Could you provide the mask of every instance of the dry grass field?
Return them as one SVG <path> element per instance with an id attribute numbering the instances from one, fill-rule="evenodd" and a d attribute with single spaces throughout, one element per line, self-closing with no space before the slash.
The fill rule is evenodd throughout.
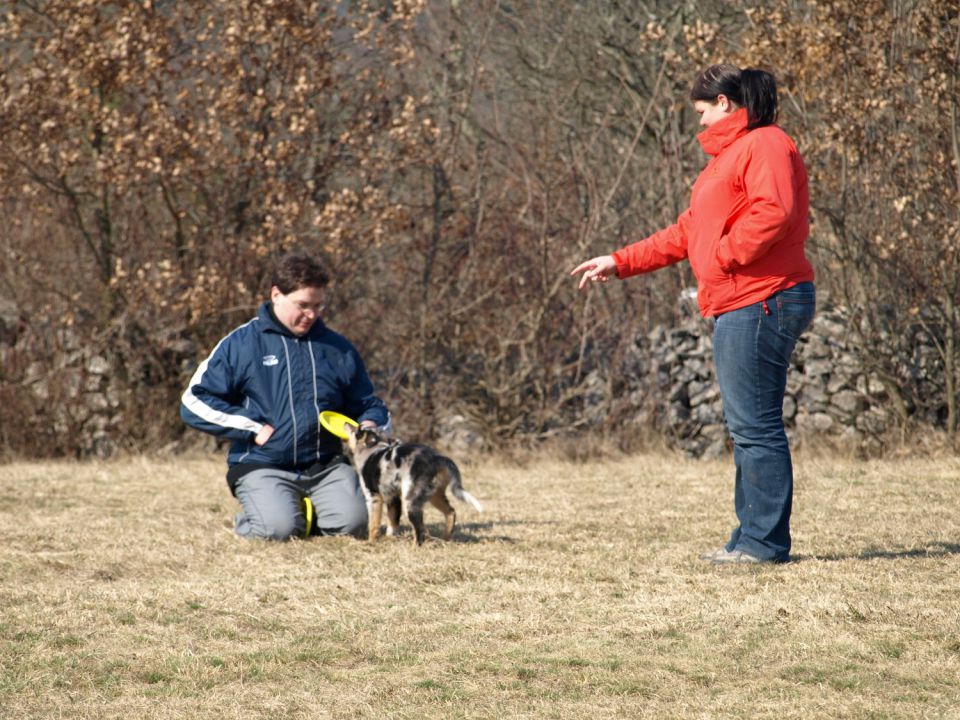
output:
<path id="1" fill-rule="evenodd" d="M 348 539 L 318 539 L 281 544 L 241 541 L 229 529 L 235 503 L 225 487 L 221 457 L 131 459 L 104 463 L 27 463 L 0 465 L 0 719 L 48 718 L 238 718 L 906 718 L 960 718 L 960 459 L 867 461 L 798 456 L 794 564 L 772 567 L 711 567 L 696 556 L 719 545 L 732 525 L 731 463 L 687 460 L 663 454 L 582 463 L 538 459 L 519 464 L 484 460 L 465 466 L 465 485 L 487 505 L 484 515 L 458 504 L 461 524 L 452 542 L 432 541 L 418 551 L 408 538 L 371 545 Z M 439 533 L 440 514 L 428 509 L 431 530 Z"/>

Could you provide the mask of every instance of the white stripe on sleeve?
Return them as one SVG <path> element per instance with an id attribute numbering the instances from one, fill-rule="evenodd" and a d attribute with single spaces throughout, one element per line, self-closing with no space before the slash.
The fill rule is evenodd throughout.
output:
<path id="1" fill-rule="evenodd" d="M 201 384 L 204 375 L 208 368 L 210 360 L 220 347 L 233 333 L 231 333 L 220 341 L 211 353 L 200 365 L 194 374 L 181 398 L 183 405 L 197 416 L 212 424 L 234 429 L 247 431 L 256 434 L 263 428 L 263 424 L 252 420 L 242 415 L 227 413 L 212 407 L 204 402 L 193 393 L 193 387 Z M 235 332 L 250 324 L 249 322 L 234 331 Z"/>

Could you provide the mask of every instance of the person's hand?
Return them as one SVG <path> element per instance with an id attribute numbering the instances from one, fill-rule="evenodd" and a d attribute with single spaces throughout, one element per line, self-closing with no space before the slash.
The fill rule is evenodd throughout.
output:
<path id="1" fill-rule="evenodd" d="M 267 442 L 274 432 L 274 428 L 268 424 L 264 424 L 260 431 L 256 434 L 254 441 L 257 446 L 263 446 Z"/>
<path id="2" fill-rule="evenodd" d="M 571 271 L 570 275 L 575 275 L 582 272 L 583 274 L 579 283 L 578 289 L 582 289 L 586 286 L 588 282 L 607 282 L 611 276 L 615 275 L 616 271 L 616 263 L 611 254 L 594 258 L 584 262 Z"/>

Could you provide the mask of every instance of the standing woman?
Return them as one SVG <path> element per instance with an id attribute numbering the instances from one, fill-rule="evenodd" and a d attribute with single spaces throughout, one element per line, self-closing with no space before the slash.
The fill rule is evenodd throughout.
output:
<path id="1" fill-rule="evenodd" d="M 710 159 L 693 186 L 689 208 L 669 227 L 611 254 L 582 262 L 571 274 L 583 273 L 578 286 L 646 273 L 688 258 L 698 282 L 698 305 L 703 316 L 714 318 L 713 348 L 725 422 L 734 442 L 736 527 L 725 547 L 701 557 L 715 564 L 790 561 L 790 522 L 793 488 L 792 462 L 782 414 L 788 367 L 797 339 L 812 320 L 815 307 L 814 272 L 803 250 L 808 234 L 808 187 L 805 166 L 793 140 L 776 123 L 778 103 L 775 78 L 765 71 L 722 64 L 706 68 L 694 82 L 690 97 L 704 129 L 697 138 Z"/>

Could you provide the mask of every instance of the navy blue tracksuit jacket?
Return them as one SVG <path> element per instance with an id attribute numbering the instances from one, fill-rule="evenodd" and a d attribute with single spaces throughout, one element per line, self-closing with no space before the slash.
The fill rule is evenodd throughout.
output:
<path id="1" fill-rule="evenodd" d="M 323 410 L 335 410 L 357 421 L 370 420 L 384 427 L 390 418 L 384 403 L 377 397 L 359 354 L 349 341 L 329 329 L 318 319 L 308 333 L 302 336 L 294 335 L 274 317 L 270 303 L 263 303 L 256 317 L 225 336 L 197 369 L 181 399 L 180 415 L 187 424 L 199 430 L 232 440 L 227 459 L 229 466 L 240 464 L 266 465 L 291 470 L 300 470 L 329 460 L 341 452 L 341 440 L 319 426 L 318 415 Z M 276 429 L 264 446 L 257 446 L 253 440 L 265 423 Z"/>

